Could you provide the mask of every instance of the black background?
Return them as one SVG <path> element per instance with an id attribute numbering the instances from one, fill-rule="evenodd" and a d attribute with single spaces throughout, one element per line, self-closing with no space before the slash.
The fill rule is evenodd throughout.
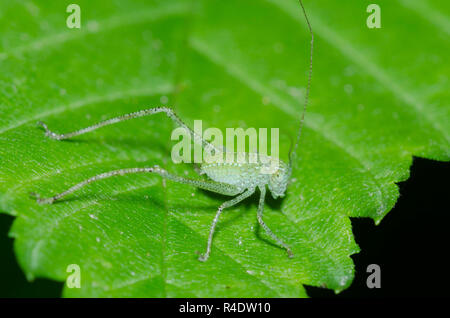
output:
<path id="1" fill-rule="evenodd" d="M 356 266 L 356 275 L 351 287 L 337 295 L 332 291 L 314 287 L 306 286 L 308 293 L 311 297 L 361 297 L 450 296 L 449 251 L 449 237 L 450 213 L 448 203 L 450 172 L 450 164 L 423 159 L 415 158 L 411 170 L 411 177 L 405 182 L 400 183 L 400 196 L 395 207 L 382 221 L 379 226 L 375 226 L 371 219 L 352 219 L 355 238 L 361 249 L 360 253 L 352 256 Z M 14 218 L 0 213 L 0 297 L 60 297 L 63 284 L 43 279 L 38 279 L 31 283 L 27 282 L 16 261 L 13 249 L 13 240 L 6 236 Z M 365 270 L 369 264 L 378 264 L 381 268 L 381 289 L 369 289 L 366 285 L 366 280 L 369 274 Z"/>

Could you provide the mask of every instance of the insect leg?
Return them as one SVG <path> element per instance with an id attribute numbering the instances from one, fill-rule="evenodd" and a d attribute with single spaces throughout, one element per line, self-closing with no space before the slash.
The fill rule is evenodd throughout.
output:
<path id="1" fill-rule="evenodd" d="M 260 189 L 261 193 L 258 208 L 257 214 L 257 218 L 259 223 L 263 228 L 267 234 L 281 246 L 286 249 L 286 253 L 287 252 L 289 257 L 292 258 L 293 254 L 289 246 L 276 236 L 269 228 L 264 222 L 262 218 L 264 207 L 265 197 L 266 191 L 265 187 L 261 187 Z"/>
<path id="2" fill-rule="evenodd" d="M 155 173 L 164 178 L 177 182 L 190 185 L 214 192 L 226 195 L 235 195 L 240 192 L 235 187 L 228 185 L 211 181 L 198 180 L 185 178 L 169 173 L 158 166 L 143 168 L 132 168 L 115 170 L 96 175 L 75 185 L 63 192 L 51 197 L 45 198 L 41 198 L 38 194 L 32 193 L 30 195 L 37 200 L 38 203 L 43 204 L 51 204 L 65 196 L 76 191 L 85 186 L 93 182 L 115 176 L 120 176 L 135 173 Z"/>
<path id="3" fill-rule="evenodd" d="M 208 240 L 206 251 L 204 254 L 200 255 L 199 260 L 203 262 L 207 260 L 208 259 L 210 254 L 212 241 L 216 225 L 218 221 L 219 217 L 224 209 L 232 206 L 237 204 L 250 196 L 254 193 L 254 189 L 249 189 L 232 199 L 223 203 L 224 204 L 220 205 L 212 223 L 210 229 Z"/>
<path id="4" fill-rule="evenodd" d="M 45 129 L 46 135 L 52 139 L 58 140 L 62 140 L 67 139 L 87 133 L 102 127 L 110 125 L 131 119 L 136 118 L 152 115 L 158 113 L 163 112 L 179 126 L 183 128 L 188 132 L 195 142 L 201 144 L 204 149 L 207 149 L 222 152 L 222 151 L 210 143 L 205 140 L 191 129 L 175 114 L 171 108 L 165 107 L 156 107 L 131 113 L 112 118 L 78 130 L 71 132 L 63 134 L 59 134 L 52 131 L 48 129 L 48 126 L 44 122 L 40 121 L 37 123 Z"/>

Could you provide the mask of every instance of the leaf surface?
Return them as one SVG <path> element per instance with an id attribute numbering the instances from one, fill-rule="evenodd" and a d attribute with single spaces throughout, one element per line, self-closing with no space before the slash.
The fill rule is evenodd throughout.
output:
<path id="1" fill-rule="evenodd" d="M 413 155 L 440 160 L 450 160 L 450 130 L 448 42 L 449 7 L 437 1 L 377 1 L 382 9 L 382 29 L 366 28 L 366 2 L 304 1 L 316 36 L 311 98 L 292 182 L 283 200 L 266 199 L 265 222 L 292 247 L 295 256 L 292 260 L 260 230 L 256 218 L 257 195 L 222 214 L 214 239 L 211 257 L 205 264 L 197 261 L 197 252 L 205 249 L 209 228 L 218 206 L 228 198 L 148 175 L 124 176 L 96 182 L 54 205 L 41 206 L 27 197 L 31 190 L 49 196 L 62 191 L 84 179 L 112 169 L 159 165 L 176 174 L 198 179 L 191 165 L 176 165 L 170 160 L 172 123 L 162 114 L 121 123 L 63 142 L 48 139 L 34 124 L 41 119 L 57 132 L 69 132 L 118 115 L 164 104 L 172 107 L 191 127 L 195 119 L 201 119 L 204 127 L 280 128 L 281 157 L 285 160 L 300 117 L 309 58 L 309 35 L 296 0 L 235 1 L 77 1 L 82 11 L 82 29 L 68 29 L 65 24 L 67 2 L 10 1 L 0 4 L 0 68 L 0 210 L 17 216 L 10 233 L 15 239 L 16 256 L 28 278 L 41 277 L 65 281 L 70 263 L 81 267 L 81 289 L 64 288 L 64 296 L 189 297 L 307 297 L 303 285 L 322 286 L 339 292 L 350 285 L 355 271 L 350 255 L 360 251 L 352 235 L 350 217 L 370 217 L 378 224 L 394 205 L 399 193 L 395 183 L 407 179 Z"/>

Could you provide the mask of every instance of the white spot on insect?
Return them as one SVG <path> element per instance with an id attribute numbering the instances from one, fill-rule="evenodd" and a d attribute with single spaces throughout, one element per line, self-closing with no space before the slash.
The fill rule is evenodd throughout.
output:
<path id="1" fill-rule="evenodd" d="M 167 96 L 164 95 L 160 97 L 160 100 L 161 104 L 165 105 L 167 104 L 169 100 Z"/>
<path id="2" fill-rule="evenodd" d="M 79 230 L 82 231 L 83 229 L 82 225 L 79 225 Z"/>
<path id="3" fill-rule="evenodd" d="M 95 220 L 98 220 L 98 217 L 93 214 L 89 214 L 89 217 Z"/>
<path id="4" fill-rule="evenodd" d="M 255 272 L 251 270 L 247 270 L 247 273 L 250 275 L 254 275 L 255 273 Z"/>
<path id="5" fill-rule="evenodd" d="M 242 237 L 240 237 L 238 243 L 240 245 L 242 245 Z"/>
<path id="6" fill-rule="evenodd" d="M 191 193 L 191 196 L 194 197 L 195 195 L 195 193 Z"/>
<path id="7" fill-rule="evenodd" d="M 96 241 L 99 242 L 101 241 L 100 237 L 96 237 Z"/>
<path id="8" fill-rule="evenodd" d="M 133 276 L 135 276 L 135 272 L 132 271 L 130 274 Z"/>

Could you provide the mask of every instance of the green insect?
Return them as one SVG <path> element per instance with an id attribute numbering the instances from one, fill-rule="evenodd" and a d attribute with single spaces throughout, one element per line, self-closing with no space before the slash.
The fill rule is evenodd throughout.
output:
<path id="1" fill-rule="evenodd" d="M 75 185 L 65 191 L 48 198 L 41 198 L 38 194 L 30 193 L 40 204 L 51 204 L 71 193 L 93 182 L 115 176 L 137 173 L 154 173 L 172 181 L 193 186 L 223 195 L 234 196 L 231 200 L 226 201 L 219 206 L 210 228 L 206 251 L 199 257 L 199 261 L 205 261 L 209 258 L 215 227 L 223 210 L 239 203 L 254 194 L 258 187 L 260 195 L 257 213 L 258 222 L 269 236 L 285 249 L 289 257 L 294 257 L 291 249 L 284 241 L 277 237 L 263 221 L 263 212 L 267 186 L 273 198 L 284 197 L 292 171 L 292 163 L 296 155 L 296 151 L 300 138 L 309 95 L 312 72 L 313 34 L 303 3 L 299 0 L 311 37 L 309 72 L 304 105 L 294 148 L 290 155 L 290 161 L 288 165 L 277 158 L 256 154 L 256 160 L 249 160 L 252 156 L 246 153 L 233 153 L 232 157 L 242 156 L 246 160 L 242 163 L 222 161 L 209 163 L 202 163 L 200 167 L 200 174 L 205 174 L 211 180 L 200 180 L 184 178 L 170 173 L 158 166 L 143 168 L 129 168 L 110 171 L 94 176 Z M 216 154 L 227 154 L 226 149 L 220 149 L 203 139 L 185 124 L 169 107 L 156 107 L 116 117 L 76 131 L 64 134 L 58 134 L 49 130 L 46 124 L 42 122 L 37 123 L 44 128 L 47 136 L 56 140 L 62 140 L 87 133 L 102 127 L 135 118 L 153 115 L 159 113 L 164 113 L 178 125 L 188 131 L 193 141 L 201 144 L 203 149 Z M 275 159 L 277 163 L 277 168 L 269 173 L 263 172 L 271 168 Z"/>

